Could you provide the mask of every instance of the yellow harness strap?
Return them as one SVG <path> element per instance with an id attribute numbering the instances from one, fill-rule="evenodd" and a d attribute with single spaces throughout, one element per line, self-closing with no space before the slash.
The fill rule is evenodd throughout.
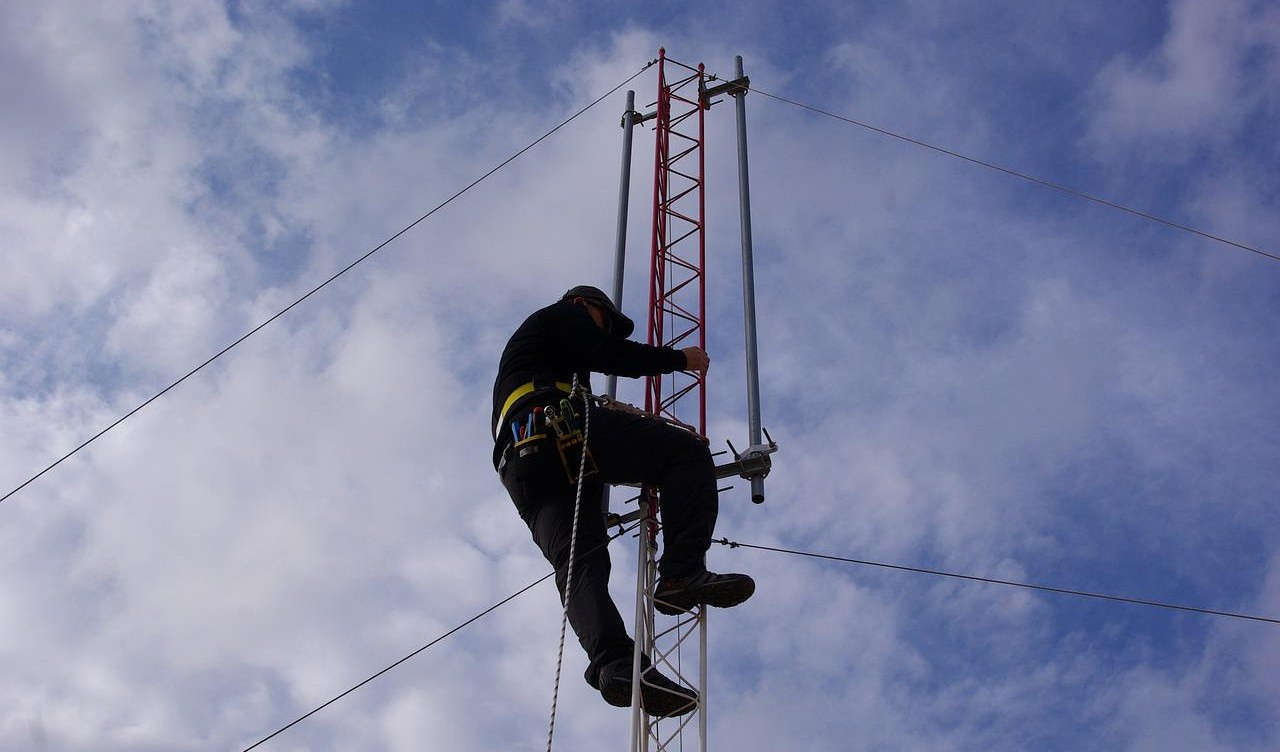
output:
<path id="1" fill-rule="evenodd" d="M 510 410 L 519 400 L 533 393 L 537 389 L 532 381 L 513 390 L 504 403 L 495 427 L 495 440 L 500 433 Z M 561 391 L 568 393 L 572 393 L 572 385 L 564 382 L 555 382 L 554 386 Z"/>

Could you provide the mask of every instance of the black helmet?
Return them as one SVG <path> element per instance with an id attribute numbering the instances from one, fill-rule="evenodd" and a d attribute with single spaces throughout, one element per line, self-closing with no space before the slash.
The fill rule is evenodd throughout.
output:
<path id="1" fill-rule="evenodd" d="M 562 296 L 561 301 L 571 300 L 575 298 L 582 298 L 597 304 L 606 310 L 610 316 L 612 325 L 611 329 L 613 333 L 624 338 L 629 337 L 634 330 L 634 322 L 620 311 L 603 291 L 593 286 L 587 285 L 579 285 L 570 289 Z"/>

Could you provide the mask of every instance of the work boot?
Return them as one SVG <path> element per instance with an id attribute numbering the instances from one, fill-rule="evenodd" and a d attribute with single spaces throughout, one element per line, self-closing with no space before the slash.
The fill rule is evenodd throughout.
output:
<path id="1" fill-rule="evenodd" d="M 723 608 L 735 606 L 750 598 L 756 588 L 752 578 L 743 574 L 717 574 L 703 570 L 695 574 L 679 578 L 664 578 L 657 583 L 654 597 L 656 610 L 667 615 L 680 615 L 699 605 L 707 605 Z"/>
<path id="2" fill-rule="evenodd" d="M 663 717 L 683 715 L 695 709 L 698 701 L 698 692 L 672 681 L 650 665 L 642 671 L 641 704 L 645 712 L 652 716 Z M 616 707 L 630 707 L 632 695 L 632 658 L 620 659 L 601 667 L 598 678 L 599 691 L 606 702 Z"/>

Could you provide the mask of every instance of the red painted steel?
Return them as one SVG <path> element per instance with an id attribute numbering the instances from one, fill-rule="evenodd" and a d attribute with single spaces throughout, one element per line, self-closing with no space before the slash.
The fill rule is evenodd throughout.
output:
<path id="1" fill-rule="evenodd" d="M 648 344 L 676 347 L 706 346 L 705 316 L 704 157 L 704 110 L 700 98 L 706 79 L 703 65 L 694 68 L 670 59 L 659 50 L 652 244 L 648 325 Z M 706 430 L 705 375 L 679 372 L 668 377 L 668 385 L 661 376 L 646 379 L 646 409 L 692 424 L 705 436 Z M 668 81 L 668 64 L 676 74 Z"/>

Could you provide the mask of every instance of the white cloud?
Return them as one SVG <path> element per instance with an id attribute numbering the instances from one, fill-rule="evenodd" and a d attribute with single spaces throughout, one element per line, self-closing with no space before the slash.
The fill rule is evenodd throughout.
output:
<path id="1" fill-rule="evenodd" d="M 544 2 L 537 0 L 502 0 L 497 6 L 495 13 L 498 25 L 522 27 L 537 30 L 543 30 L 554 25 L 563 17 L 569 3 L 563 2 Z"/>
<path id="2" fill-rule="evenodd" d="M 488 394 L 496 353 L 519 318 L 579 280 L 604 284 L 611 265 L 621 92 L 0 507 L 0 557 L 9 578 L 0 602 L 0 746 L 132 750 L 245 746 L 540 576 L 546 568 L 489 467 Z M 1191 599 L 1259 592 L 1242 560 L 1273 561 L 1256 608 L 1276 612 L 1270 421 L 1275 409 L 1254 356 L 1275 347 L 1264 316 L 1275 286 L 1240 259 L 1042 202 L 990 176 L 750 98 L 766 423 L 783 444 L 763 508 L 726 493 L 720 535 L 1065 586 L 1166 587 Z M 746 47 L 752 79 L 769 89 L 810 80 L 770 43 L 774 28 L 730 40 L 654 26 L 578 45 L 521 106 L 475 93 L 518 67 L 499 54 L 491 72 L 447 42 L 424 45 L 422 74 L 389 91 L 367 129 L 333 123 L 294 84 L 328 64 L 317 31 L 283 11 L 212 4 L 8 8 L 5 90 L 30 102 L 1 150 L 0 221 L 6 240 L 0 334 L 0 474 L 17 482 L 416 217 L 650 59 L 656 46 L 706 50 L 710 68 L 726 69 L 719 45 Z M 1074 748 L 1204 744 L 1239 750 L 1272 741 L 1265 727 L 1230 728 L 1240 707 L 1273 711 L 1276 652 L 1261 633 L 1184 622 L 1186 641 L 1167 639 L 1167 621 L 985 586 L 716 547 L 712 566 L 756 573 L 760 593 L 740 610 L 713 613 L 713 738 L 744 748 Z M 560 609 L 546 583 L 278 739 L 279 749 L 511 748 L 542 739 Z M 961 145 L 996 143 L 1002 123 L 980 108 L 945 33 L 903 46 L 903 19 L 889 12 L 834 45 L 826 58 L 859 73 L 857 87 L 832 76 L 830 97 Z M 1200 8 L 1178 5 L 1170 38 L 1152 58 L 1131 54 L 1102 77 L 1104 113 L 1140 136 L 1149 125 L 1121 94 L 1184 107 L 1239 93 L 1246 72 L 1203 59 L 1224 38 L 1260 48 L 1266 9 L 1234 4 L 1211 35 L 1195 29 Z M 737 285 L 730 107 L 710 111 L 715 331 L 713 424 L 742 437 L 737 332 L 726 333 Z M 627 719 L 578 680 L 583 659 L 570 638 L 556 736 L 566 748 L 608 747 L 625 736 Z M 1272 183 L 1259 169 L 1189 174 L 1189 195 L 1215 217 L 1252 224 Z M 650 131 L 638 131 L 632 214 L 633 269 L 644 265 Z M 616 545 L 614 589 L 626 613 L 631 581 L 630 538 Z M 1238 666 L 1230 699 L 1205 706 L 1221 664 Z M 1242 141 L 1212 142 L 1241 166 L 1256 154 Z M 430 107 L 443 88 L 458 97 L 447 116 Z M 1158 723 L 1170 709 L 1181 714 L 1176 740 Z M 632 284 L 626 308 L 637 313 L 644 291 Z M 1179 144 L 1208 138 L 1192 121 Z M 634 82 L 644 108 L 651 76 Z"/>
<path id="3" fill-rule="evenodd" d="M 1100 74 L 1096 91 L 1099 107 L 1090 132 L 1090 142 L 1112 154 L 1136 147 L 1154 156 L 1182 161 L 1191 157 L 1197 149 L 1219 144 L 1236 136 L 1252 108 L 1275 103 L 1277 44 L 1277 13 L 1268 3 L 1249 0 L 1209 3 L 1190 0 L 1171 3 L 1168 32 L 1157 48 L 1146 55 L 1117 59 Z"/>

